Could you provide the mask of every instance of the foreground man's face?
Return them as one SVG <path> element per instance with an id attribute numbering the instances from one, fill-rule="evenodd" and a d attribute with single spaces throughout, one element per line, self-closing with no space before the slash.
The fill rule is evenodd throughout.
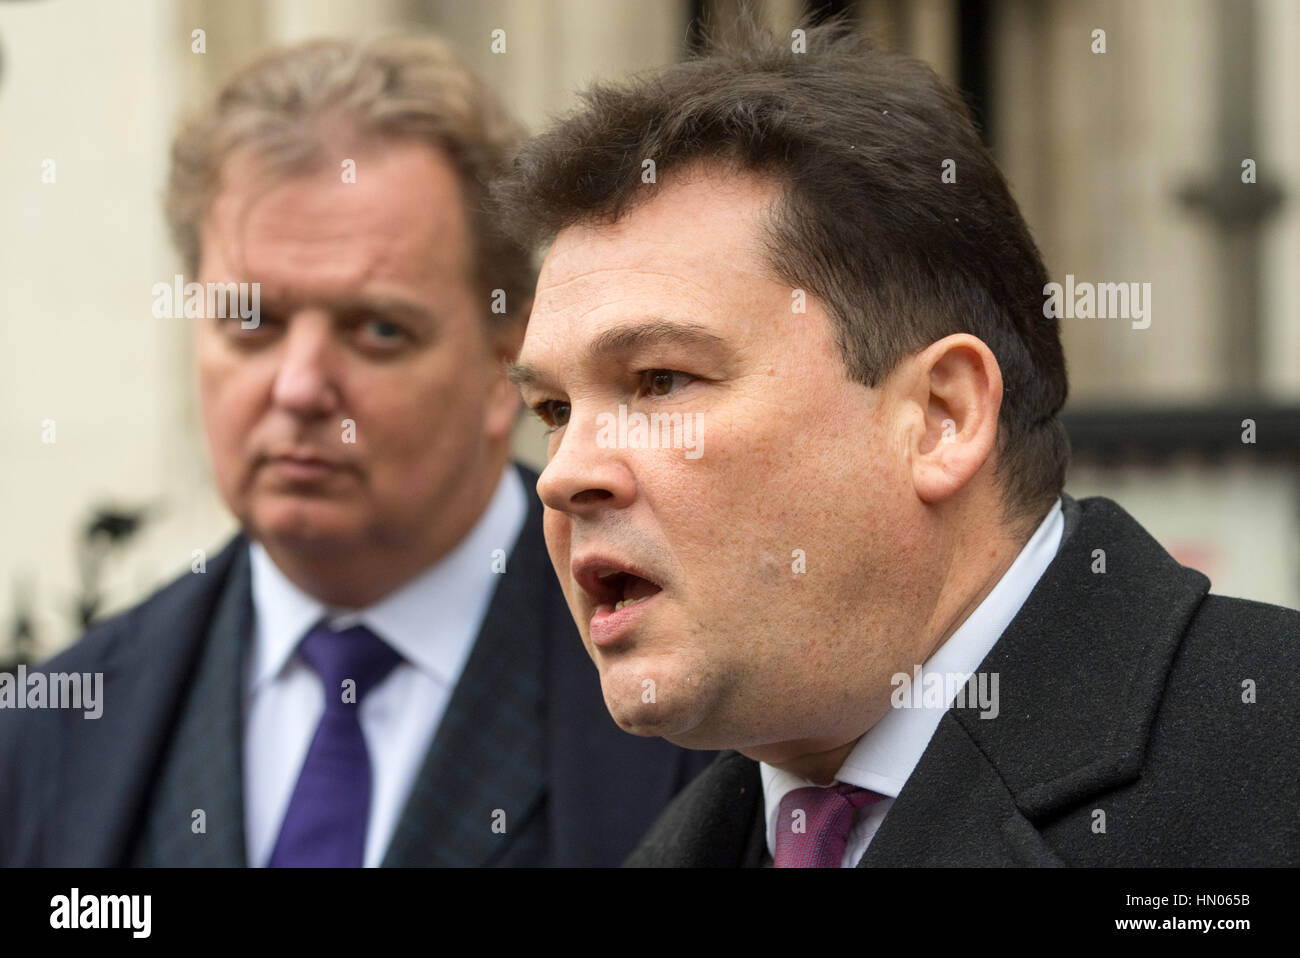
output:
<path id="1" fill-rule="evenodd" d="M 395 144 L 357 155 L 357 181 L 344 184 L 337 166 L 277 183 L 237 156 L 229 164 L 205 226 L 201 281 L 261 282 L 261 325 L 245 330 L 239 320 L 202 319 L 196 341 L 201 403 L 214 469 L 222 496 L 245 528 L 269 547 L 320 556 L 381 555 L 388 549 L 426 549 L 432 558 L 453 544 L 480 507 L 484 457 L 487 443 L 506 434 L 518 399 L 506 396 L 500 362 L 482 328 L 486 309 L 470 280 L 469 234 L 455 171 L 443 157 L 421 144 Z"/>
<path id="2" fill-rule="evenodd" d="M 773 277 L 761 257 L 761 216 L 776 194 L 763 180 L 698 174 L 654 187 L 655 197 L 612 226 L 577 226 L 561 231 L 546 258 L 516 374 L 526 402 L 558 427 L 549 436 L 549 463 L 539 480 L 548 549 L 585 645 L 599 669 L 607 707 L 624 730 L 701 748 L 761 746 L 769 757 L 843 744 L 864 732 L 887 702 L 890 674 L 907 666 L 908 544 L 899 524 L 908 463 L 893 434 L 885 394 L 848 380 L 827 314 L 810 293 L 804 297 Z M 637 413 L 691 417 L 678 448 L 650 448 L 649 432 L 633 428 Z"/>

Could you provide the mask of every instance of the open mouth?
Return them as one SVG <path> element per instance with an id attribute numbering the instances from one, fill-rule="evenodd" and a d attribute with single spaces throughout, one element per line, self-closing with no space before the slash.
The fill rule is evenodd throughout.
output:
<path id="1" fill-rule="evenodd" d="M 600 604 L 605 604 L 612 599 L 615 612 L 646 600 L 663 590 L 648 579 L 633 575 L 629 572 L 612 571 L 603 576 L 596 576 L 607 589 L 607 599 Z"/>
<path id="2" fill-rule="evenodd" d="M 651 607 L 650 603 L 664 590 L 658 584 L 640 575 L 615 567 L 589 566 L 578 576 L 582 586 L 596 603 L 589 622 L 589 633 L 592 643 L 598 647 L 610 649 L 633 632 Z"/>
<path id="3" fill-rule="evenodd" d="M 634 574 L 617 570 L 609 570 L 597 574 L 596 578 L 601 588 L 596 597 L 601 607 L 611 606 L 613 611 L 617 611 L 644 602 L 662 590 L 657 584 Z"/>
<path id="4" fill-rule="evenodd" d="M 593 644 L 607 649 L 620 642 L 635 631 L 654 607 L 653 600 L 664 591 L 664 587 L 649 578 L 651 571 L 616 556 L 592 554 L 573 563 L 572 572 L 575 581 L 590 602 L 589 635 Z"/>

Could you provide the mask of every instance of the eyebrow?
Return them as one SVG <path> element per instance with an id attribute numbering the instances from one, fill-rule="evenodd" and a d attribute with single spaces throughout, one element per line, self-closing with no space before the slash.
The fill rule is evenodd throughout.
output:
<path id="1" fill-rule="evenodd" d="M 382 295 L 365 295 L 304 299 L 276 291 L 262 295 L 262 301 L 265 308 L 279 312 L 291 312 L 297 308 L 317 307 L 336 315 L 364 312 L 386 314 L 424 324 L 431 331 L 436 331 L 440 324 L 438 317 L 425 306 L 400 297 Z"/>
<path id="2" fill-rule="evenodd" d="M 601 332 L 582 351 L 582 359 L 589 364 L 613 356 L 625 355 L 652 346 L 668 345 L 704 348 L 714 348 L 725 343 L 724 339 L 698 324 L 658 319 L 653 321 L 614 327 Z M 547 375 L 535 367 L 519 363 L 510 363 L 507 367 L 507 376 L 512 383 L 521 388 L 550 380 Z"/>

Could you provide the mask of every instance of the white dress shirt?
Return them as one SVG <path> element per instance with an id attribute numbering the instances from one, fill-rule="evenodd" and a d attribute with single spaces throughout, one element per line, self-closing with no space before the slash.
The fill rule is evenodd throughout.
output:
<path id="1" fill-rule="evenodd" d="M 898 794 L 920 759 L 951 701 L 939 708 L 893 708 L 859 739 L 835 776 L 835 781 L 866 788 L 888 797 L 857 811 L 840 866 L 853 868 L 859 862 Z M 989 594 L 923 666 L 923 674 L 973 674 L 1007 628 L 1058 551 L 1065 524 L 1059 497 L 1010 567 Z M 781 799 L 793 789 L 816 784 L 765 763 L 760 763 L 767 829 L 767 854 L 774 856 Z M 967 699 L 967 707 L 974 707 L 973 699 Z"/>
<path id="2" fill-rule="evenodd" d="M 244 691 L 244 789 L 247 861 L 263 867 L 270 858 L 310 743 L 324 710 L 324 688 L 319 676 L 295 654 L 299 642 L 323 617 L 340 630 L 361 622 L 402 655 L 403 661 L 361 701 L 358 716 L 372 765 L 373 781 L 363 865 L 373 868 L 381 862 L 415 779 L 478 634 L 499 577 L 493 570 L 494 550 L 510 555 L 527 515 L 527 497 L 516 468 L 508 465 L 484 514 L 451 553 L 404 586 L 363 610 L 329 608 L 288 581 L 259 543 L 250 545 L 254 623 Z"/>

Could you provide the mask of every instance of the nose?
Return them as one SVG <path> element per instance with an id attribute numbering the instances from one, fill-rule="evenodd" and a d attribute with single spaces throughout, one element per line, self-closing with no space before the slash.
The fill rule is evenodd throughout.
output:
<path id="1" fill-rule="evenodd" d="M 590 517 L 602 510 L 624 508 L 633 502 L 636 492 L 636 481 L 618 449 L 601 447 L 597 442 L 594 418 L 587 421 L 587 429 L 580 428 L 575 407 L 557 448 L 538 478 L 537 489 L 540 498 L 547 507 L 575 517 Z"/>
<path id="2" fill-rule="evenodd" d="M 279 406 L 302 417 L 317 417 L 328 415 L 339 406 L 331 329 L 327 316 L 305 312 L 296 314 L 288 320 L 273 389 L 274 402 Z"/>

